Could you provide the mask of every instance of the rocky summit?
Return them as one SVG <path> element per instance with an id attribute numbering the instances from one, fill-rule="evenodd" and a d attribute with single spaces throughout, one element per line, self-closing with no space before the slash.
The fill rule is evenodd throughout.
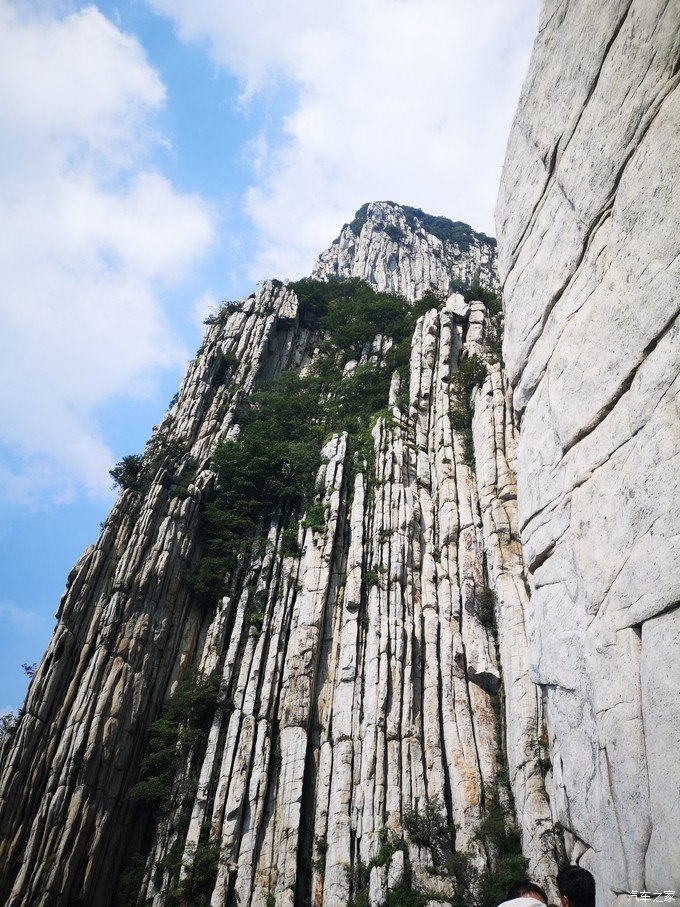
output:
<path id="1" fill-rule="evenodd" d="M 68 578 L 53 637 L 33 677 L 22 715 L 0 742 L 0 902 L 7 907 L 136 907 L 252 905 L 496 907 L 512 881 L 529 875 L 555 900 L 558 866 L 576 861 L 596 875 L 598 907 L 630 903 L 631 892 L 680 890 L 677 814 L 680 806 L 679 531 L 679 383 L 678 6 L 659 0 L 613 0 L 594 9 L 584 0 L 547 0 L 510 140 L 497 207 L 498 242 L 464 224 L 389 201 L 365 204 L 320 257 L 309 279 L 266 282 L 246 299 L 221 305 L 173 403 L 141 454 L 126 456 L 112 472 L 121 492 L 96 544 L 87 549 Z"/>
<path id="2" fill-rule="evenodd" d="M 376 290 L 400 294 L 411 301 L 421 298 L 428 291 L 447 296 L 455 289 L 477 283 L 497 290 L 496 240 L 476 232 L 466 224 L 426 214 L 419 209 L 397 205 L 391 202 L 379 202 L 365 205 L 357 211 L 354 220 L 343 227 L 340 235 L 326 252 L 322 253 L 313 271 L 313 277 L 325 280 L 356 277 L 368 281 Z"/>

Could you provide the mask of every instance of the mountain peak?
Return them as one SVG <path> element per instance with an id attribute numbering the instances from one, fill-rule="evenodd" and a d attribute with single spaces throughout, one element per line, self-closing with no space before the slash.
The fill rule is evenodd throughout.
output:
<path id="1" fill-rule="evenodd" d="M 389 224 L 392 220 L 402 218 L 412 230 L 424 232 L 439 238 L 442 243 L 449 242 L 463 248 L 467 248 L 474 237 L 495 247 L 496 239 L 474 230 L 469 224 L 461 221 L 454 221 L 444 215 L 431 215 L 418 208 L 399 204 L 392 201 L 367 202 L 359 208 L 348 227 L 359 237 L 363 225 L 370 219 L 376 224 Z"/>
<path id="2" fill-rule="evenodd" d="M 443 295 L 476 283 L 497 291 L 499 285 L 496 270 L 496 241 L 462 222 L 428 214 L 417 208 L 400 205 L 392 201 L 378 201 L 365 204 L 358 209 L 353 220 L 343 227 L 339 236 L 319 258 L 312 275 L 321 279 L 360 277 L 380 291 L 397 293 L 411 300 L 419 299 L 427 290 Z"/>

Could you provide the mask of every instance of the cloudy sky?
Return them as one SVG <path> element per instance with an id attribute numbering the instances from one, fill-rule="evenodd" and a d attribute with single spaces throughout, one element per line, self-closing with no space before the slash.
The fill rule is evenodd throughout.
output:
<path id="1" fill-rule="evenodd" d="M 361 203 L 387 198 L 465 222 L 494 235 L 493 210 L 505 144 L 538 21 L 539 0 L 286 0 L 106 0 L 92 5 L 66 0 L 0 0 L 0 202 L 3 212 L 0 257 L 0 709 L 18 706 L 26 684 L 20 665 L 40 658 L 67 574 L 83 547 L 94 540 L 113 497 L 108 469 L 125 454 L 141 451 L 153 424 L 159 420 L 201 338 L 202 319 L 219 300 L 247 295 L 261 278 L 303 276 Z"/>

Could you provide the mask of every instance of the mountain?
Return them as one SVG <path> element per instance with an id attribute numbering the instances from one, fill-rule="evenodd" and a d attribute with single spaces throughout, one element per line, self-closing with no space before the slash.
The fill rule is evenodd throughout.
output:
<path id="1" fill-rule="evenodd" d="M 545 793 L 546 733 L 528 672 L 524 626 L 528 594 L 518 537 L 513 468 L 517 441 L 508 387 L 499 360 L 501 321 L 494 242 L 465 226 L 388 202 L 364 206 L 314 268 L 315 278 L 295 283 L 267 282 L 246 300 L 225 304 L 212 321 L 171 408 L 141 456 L 129 455 L 113 471 L 122 491 L 96 545 L 87 550 L 69 577 L 54 635 L 33 679 L 23 715 L 4 743 L 2 764 L 3 898 L 9 904 L 270 904 L 424 903 L 430 898 L 500 897 L 510 870 L 523 871 L 519 834 L 533 874 L 550 879 L 560 851 Z"/>

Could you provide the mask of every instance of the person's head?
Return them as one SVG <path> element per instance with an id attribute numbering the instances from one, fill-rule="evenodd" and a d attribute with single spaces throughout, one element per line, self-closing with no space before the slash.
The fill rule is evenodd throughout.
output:
<path id="1" fill-rule="evenodd" d="M 535 900 L 539 903 L 548 904 L 547 896 L 544 890 L 538 885 L 528 880 L 523 880 L 514 884 L 509 890 L 506 896 L 506 900 L 510 901 L 517 898 L 531 898 Z"/>
<path id="2" fill-rule="evenodd" d="M 562 907 L 595 907 L 595 880 L 590 872 L 580 866 L 569 866 L 559 871 L 556 880 L 558 890 L 560 894 Z"/>

